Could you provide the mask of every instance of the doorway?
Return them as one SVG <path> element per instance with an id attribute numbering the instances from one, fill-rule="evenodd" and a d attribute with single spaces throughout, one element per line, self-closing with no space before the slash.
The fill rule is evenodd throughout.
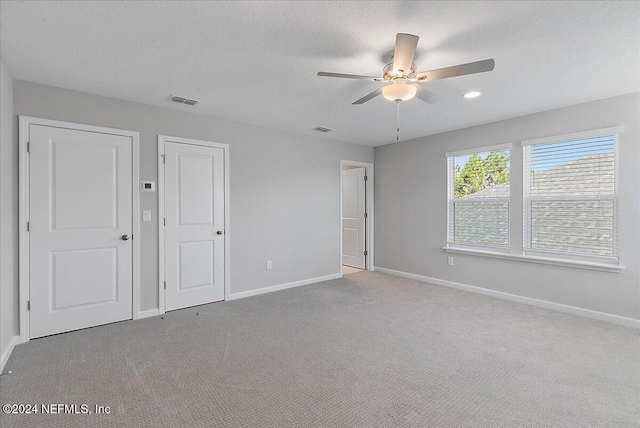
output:
<path id="1" fill-rule="evenodd" d="M 373 270 L 373 164 L 354 161 L 340 160 L 340 237 L 340 272 L 344 275 L 360 272 L 364 270 Z"/>
<path id="2" fill-rule="evenodd" d="M 159 167 L 158 185 L 159 217 L 159 313 L 172 310 L 225 300 L 229 285 L 229 228 L 228 191 L 228 145 L 198 140 L 164 136 L 158 136 Z"/>

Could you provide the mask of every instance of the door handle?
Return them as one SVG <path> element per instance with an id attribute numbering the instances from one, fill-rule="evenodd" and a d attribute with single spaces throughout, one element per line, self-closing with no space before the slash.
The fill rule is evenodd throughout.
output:
<path id="1" fill-rule="evenodd" d="M 121 240 L 126 241 L 130 239 L 130 236 L 126 234 L 124 234 L 121 236 Z"/>
<path id="2" fill-rule="evenodd" d="M 218 235 L 223 235 L 224 232 L 220 230 L 219 230 L 215 233 Z"/>

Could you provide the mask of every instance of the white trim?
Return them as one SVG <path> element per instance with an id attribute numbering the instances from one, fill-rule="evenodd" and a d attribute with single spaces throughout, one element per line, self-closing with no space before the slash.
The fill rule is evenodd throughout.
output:
<path id="1" fill-rule="evenodd" d="M 454 198 L 454 202 L 466 203 L 467 202 L 505 202 L 509 203 L 511 197 L 473 197 L 472 195 L 466 196 L 462 198 Z"/>
<path id="2" fill-rule="evenodd" d="M 140 271 L 141 228 L 140 219 L 141 215 L 140 208 L 140 179 L 139 132 L 131 132 L 132 142 L 132 163 L 133 209 L 133 237 L 132 241 L 133 247 L 133 293 L 132 297 L 133 303 L 133 312 L 132 317 L 135 321 L 140 318 L 140 280 L 141 276 Z"/>
<path id="3" fill-rule="evenodd" d="M 27 151 L 27 144 L 29 140 L 29 125 L 37 125 L 130 137 L 132 142 L 132 233 L 133 237 L 132 262 L 132 319 L 138 319 L 140 311 L 139 305 L 140 299 L 140 230 L 139 149 L 139 135 L 138 131 L 133 131 L 60 121 L 24 116 L 19 116 L 19 295 L 20 337 L 21 343 L 29 342 L 29 314 L 27 310 L 27 302 L 29 298 L 29 237 L 26 227 L 26 223 L 29 219 L 29 157 Z"/>
<path id="4" fill-rule="evenodd" d="M 343 277 L 341 273 L 335 274 L 312 278 L 281 284 L 259 288 L 242 292 L 233 293 L 229 295 L 227 300 L 234 300 L 279 291 L 297 287 L 332 280 Z"/>
<path id="5" fill-rule="evenodd" d="M 140 311 L 138 320 L 139 319 L 142 319 L 155 316 L 161 315 L 159 309 L 152 309 L 150 310 Z"/>
<path id="6" fill-rule="evenodd" d="M 29 131 L 30 118 L 19 117 L 19 224 L 19 323 L 20 341 L 23 343 L 29 341 L 29 314 L 27 310 L 27 302 L 29 299 L 29 236 L 26 227 L 26 223 L 29 218 L 29 156 L 27 150 L 27 146 Z"/>
<path id="7" fill-rule="evenodd" d="M 339 223 L 340 238 L 339 247 L 339 263 L 338 268 L 341 273 L 342 267 L 343 229 L 342 222 L 342 170 L 343 166 L 349 166 L 364 167 L 367 178 L 365 186 L 366 200 L 366 211 L 368 215 L 366 221 L 366 228 L 367 232 L 365 249 L 367 252 L 365 259 L 365 264 L 366 270 L 373 271 L 374 251 L 374 164 L 363 162 L 340 159 L 340 166 L 339 194 L 340 200 Z"/>
<path id="8" fill-rule="evenodd" d="M 229 144 L 193 139 L 163 135 L 159 134 L 157 139 L 158 159 L 158 238 L 158 245 L 159 249 L 158 258 L 158 305 L 158 314 L 164 314 L 166 311 L 166 306 L 164 285 L 165 277 L 165 246 L 164 219 L 165 215 L 164 208 L 164 169 L 165 165 L 162 157 L 165 153 L 165 143 L 170 142 L 174 143 L 196 145 L 222 149 L 224 154 L 224 180 L 225 202 L 225 216 L 224 237 L 225 259 L 224 265 L 225 271 L 225 281 L 224 300 L 229 300 L 231 295 L 230 288 L 230 239 L 231 235 L 230 218 L 229 149 Z"/>
<path id="9" fill-rule="evenodd" d="M 604 128 L 560 135 L 543 137 L 533 139 L 521 140 L 521 146 L 523 147 L 535 144 L 541 144 L 557 142 L 559 143 L 574 140 L 578 140 L 588 138 L 595 138 L 610 135 L 616 135 L 622 132 L 623 128 L 619 126 L 610 127 Z"/>
<path id="10" fill-rule="evenodd" d="M 482 153 L 497 150 L 512 149 L 512 143 L 507 143 L 505 144 L 486 146 L 477 148 L 473 148 L 456 151 L 448 152 L 445 153 L 445 157 L 449 158 L 450 157 L 465 155 L 477 153 Z"/>
<path id="11" fill-rule="evenodd" d="M 607 272 L 618 273 L 626 268 L 624 265 L 602 263 L 587 261 L 582 261 L 540 256 L 513 254 L 482 250 L 453 247 L 442 247 L 445 252 L 471 255 L 517 261 L 551 265 L 573 268 L 577 268 Z"/>
<path id="12" fill-rule="evenodd" d="M 442 249 L 449 250 L 459 250 L 462 252 L 469 252 L 474 254 L 477 252 L 484 252 L 492 254 L 510 254 L 511 248 L 506 246 L 505 247 L 491 246 L 476 244 L 464 244 L 452 242 L 448 242 L 446 246 Z"/>
<path id="13" fill-rule="evenodd" d="M 557 259 L 560 260 L 566 260 L 570 262 L 582 262 L 591 263 L 596 265 L 619 266 L 619 258 L 616 256 L 602 256 L 570 253 L 561 251 L 547 250 L 540 250 L 524 249 L 521 255 L 532 257 Z"/>
<path id="14" fill-rule="evenodd" d="M 164 205 L 164 162 L 165 158 L 164 141 L 158 134 L 157 143 L 157 158 L 158 162 L 157 177 L 157 189 L 158 213 L 157 217 L 158 227 L 158 314 L 164 314 L 166 306 L 164 285 L 165 277 L 165 244 L 164 224 L 165 220 Z"/>
<path id="15" fill-rule="evenodd" d="M 0 374 L 4 371 L 5 366 L 9 359 L 12 353 L 15 346 L 21 343 L 20 336 L 16 335 L 12 337 L 7 346 L 6 349 L 4 349 L 0 358 Z"/>
<path id="16" fill-rule="evenodd" d="M 379 267 L 375 267 L 376 271 L 392 275 L 411 279 L 436 285 L 448 287 L 493 297 L 501 299 L 548 309 L 603 321 L 634 328 L 640 328 L 640 319 L 631 318 L 588 309 L 532 298 L 499 291 L 484 288 L 450 281 L 413 274 Z"/>

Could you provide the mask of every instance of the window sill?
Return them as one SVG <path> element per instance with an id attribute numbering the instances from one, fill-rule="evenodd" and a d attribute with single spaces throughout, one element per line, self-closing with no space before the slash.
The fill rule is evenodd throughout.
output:
<path id="1" fill-rule="evenodd" d="M 554 258 L 543 257 L 511 254 L 485 250 L 480 250 L 456 247 L 443 247 L 443 250 L 449 253 L 453 253 L 479 256 L 524 262 L 552 265 L 573 268 L 585 269 L 616 273 L 618 273 L 626 268 L 624 266 L 604 263 L 578 261 Z"/>

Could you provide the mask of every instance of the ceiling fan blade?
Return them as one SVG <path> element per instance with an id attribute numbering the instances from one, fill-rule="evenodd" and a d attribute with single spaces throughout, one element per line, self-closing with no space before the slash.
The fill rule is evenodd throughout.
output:
<path id="1" fill-rule="evenodd" d="M 362 80 L 379 81 L 383 81 L 384 79 L 379 77 L 359 75 L 347 74 L 340 73 L 324 72 L 318 72 L 317 75 L 324 77 L 330 77 L 345 78 Z"/>
<path id="2" fill-rule="evenodd" d="M 380 88 L 376 90 L 367 95 L 360 99 L 352 103 L 352 105 L 357 105 L 362 104 L 382 94 L 382 88 Z"/>
<path id="3" fill-rule="evenodd" d="M 495 66 L 495 61 L 492 59 L 485 60 L 469 63 L 423 72 L 418 73 L 416 77 L 420 82 L 424 82 L 442 79 L 459 76 L 492 71 Z"/>
<path id="4" fill-rule="evenodd" d="M 432 104 L 436 102 L 440 99 L 439 95 L 422 87 L 419 85 L 413 85 L 417 87 L 417 90 L 416 97 L 428 103 L 428 104 Z"/>
<path id="5" fill-rule="evenodd" d="M 393 71 L 402 70 L 404 74 L 409 74 L 411 70 L 411 66 L 415 53 L 418 41 L 418 36 L 401 33 L 396 34 L 396 42 L 393 59 Z"/>

